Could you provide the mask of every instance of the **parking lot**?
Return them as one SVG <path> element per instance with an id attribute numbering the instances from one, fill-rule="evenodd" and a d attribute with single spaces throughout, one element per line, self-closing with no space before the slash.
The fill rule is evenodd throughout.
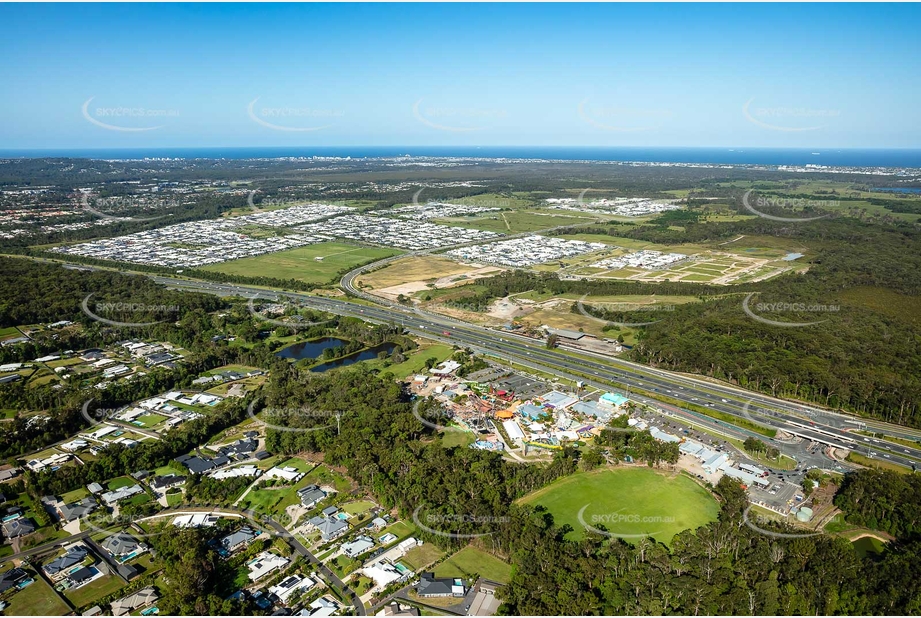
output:
<path id="1" fill-rule="evenodd" d="M 772 481 L 771 485 L 763 489 L 757 487 L 753 487 L 749 489 L 750 500 L 754 503 L 785 514 L 789 512 L 791 506 L 796 504 L 794 496 L 798 494 L 802 496 L 802 487 L 785 481 L 780 481 L 778 477 L 773 475 L 768 479 Z"/>

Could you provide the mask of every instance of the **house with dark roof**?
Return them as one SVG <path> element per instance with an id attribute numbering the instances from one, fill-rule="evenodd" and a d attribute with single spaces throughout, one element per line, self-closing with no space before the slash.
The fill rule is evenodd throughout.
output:
<path id="1" fill-rule="evenodd" d="M 109 554 L 116 558 L 120 558 L 145 551 L 148 548 L 129 534 L 121 532 L 106 537 L 100 544 Z"/>
<path id="2" fill-rule="evenodd" d="M 54 582 L 64 578 L 68 570 L 84 561 L 88 555 L 88 551 L 86 547 L 82 545 L 75 545 L 68 549 L 66 553 L 43 566 L 43 570 Z"/>
<path id="3" fill-rule="evenodd" d="M 156 491 L 164 491 L 170 488 L 183 484 L 187 481 L 187 477 L 171 473 L 171 474 L 161 476 L 157 476 L 150 480 L 149 484 L 151 488 Z"/>
<path id="4" fill-rule="evenodd" d="M 297 491 L 301 504 L 308 509 L 313 507 L 325 498 L 327 494 L 316 485 L 310 485 Z"/>
<path id="5" fill-rule="evenodd" d="M 257 440 L 253 439 L 242 439 L 223 447 L 218 451 L 223 455 L 228 456 L 248 456 L 254 452 L 258 446 Z"/>
<path id="6" fill-rule="evenodd" d="M 0 594 L 31 579 L 30 575 L 27 572 L 20 568 L 15 568 L 0 574 Z"/>
<path id="7" fill-rule="evenodd" d="M 2 527 L 4 536 L 10 539 L 22 537 L 35 532 L 36 528 L 35 524 L 29 518 L 20 517 L 3 523 Z"/>
<path id="8" fill-rule="evenodd" d="M 87 497 L 80 501 L 67 504 L 60 504 L 57 509 L 60 519 L 66 522 L 70 522 L 88 515 L 94 511 L 98 506 L 92 498 Z"/>
<path id="9" fill-rule="evenodd" d="M 463 597 L 466 593 L 466 587 L 462 579 L 456 578 L 436 578 L 432 572 L 421 573 L 419 582 L 416 586 L 416 592 L 421 597 Z"/>
<path id="10" fill-rule="evenodd" d="M 102 576 L 102 573 L 95 566 L 86 566 L 69 574 L 66 579 L 72 583 L 71 589 L 78 588 Z"/>
<path id="11" fill-rule="evenodd" d="M 174 460 L 183 465 L 193 474 L 201 474 L 210 470 L 216 467 L 212 460 L 203 459 L 197 456 L 185 455 Z"/>

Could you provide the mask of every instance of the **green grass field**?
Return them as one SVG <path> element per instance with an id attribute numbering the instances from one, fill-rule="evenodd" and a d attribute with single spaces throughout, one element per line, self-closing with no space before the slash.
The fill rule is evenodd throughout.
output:
<path id="1" fill-rule="evenodd" d="M 401 561 L 408 566 L 414 571 L 418 572 L 439 559 L 444 555 L 444 552 L 433 544 L 427 542 L 423 545 L 412 548 L 405 554 Z"/>
<path id="2" fill-rule="evenodd" d="M 112 575 L 103 577 L 72 591 L 65 591 L 65 595 L 75 607 L 80 608 L 93 602 L 97 599 L 106 596 L 115 592 L 122 587 L 126 585 L 122 580 Z"/>
<path id="3" fill-rule="evenodd" d="M 566 538 L 579 539 L 588 531 L 578 517 L 581 510 L 584 524 L 600 529 L 604 527 L 609 533 L 625 535 L 625 540 L 632 542 L 637 539 L 626 535 L 650 535 L 658 541 L 669 544 L 676 533 L 696 528 L 716 519 L 719 508 L 717 502 L 707 491 L 685 476 L 659 473 L 650 468 L 603 469 L 585 473 L 578 473 L 562 479 L 524 498 L 523 503 L 544 506 L 551 512 L 557 525 L 569 524 L 573 529 Z"/>
<path id="4" fill-rule="evenodd" d="M 476 440 L 476 436 L 472 432 L 455 428 L 450 428 L 442 433 L 442 446 L 446 448 L 457 446 L 465 447 L 472 443 Z"/>
<path id="5" fill-rule="evenodd" d="M 19 616 L 30 615 L 39 616 L 68 614 L 70 610 L 64 601 L 48 585 L 45 581 L 36 575 L 35 582 L 14 594 L 9 600 L 9 606 L 5 608 L 4 614 L 11 616 Z"/>
<path id="6" fill-rule="evenodd" d="M 378 538 L 388 533 L 393 534 L 398 538 L 391 543 L 392 545 L 409 537 L 415 533 L 417 529 L 411 521 L 399 521 L 385 528 L 375 535 Z"/>
<path id="7" fill-rule="evenodd" d="M 149 414 L 145 415 L 142 415 L 136 418 L 135 421 L 143 424 L 144 427 L 148 428 L 153 426 L 167 419 L 167 417 L 162 415 L 156 414 Z"/>
<path id="8" fill-rule="evenodd" d="M 509 564 L 475 547 L 469 546 L 454 554 L 435 568 L 435 577 L 457 577 L 470 578 L 475 574 L 500 583 L 507 583 L 511 580 L 513 569 Z"/>
<path id="9" fill-rule="evenodd" d="M 394 255 L 399 252 L 388 248 L 366 247 L 337 242 L 324 242 L 293 249 L 204 266 L 203 270 L 236 275 L 256 277 L 269 277 L 279 279 L 294 279 L 310 284 L 325 284 L 334 280 L 339 273 L 365 263 Z"/>
<path id="10" fill-rule="evenodd" d="M 349 515 L 357 515 L 366 512 L 375 506 L 373 502 L 366 500 L 358 500 L 342 504 L 340 508 Z"/>

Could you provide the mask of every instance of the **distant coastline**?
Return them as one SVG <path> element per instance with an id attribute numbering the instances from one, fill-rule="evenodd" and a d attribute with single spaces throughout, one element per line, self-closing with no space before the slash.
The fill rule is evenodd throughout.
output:
<path id="1" fill-rule="evenodd" d="M 306 147 L 222 147 L 156 148 L 0 149 L 0 158 L 72 157 L 102 159 L 149 159 L 153 158 L 204 159 L 223 159 L 326 158 L 390 158 L 404 156 L 462 158 L 631 162 L 681 164 L 802 166 L 815 165 L 835 167 L 892 168 L 921 168 L 921 149 L 765 148 L 671 148 L 598 147 L 484 146 L 363 146 Z"/>

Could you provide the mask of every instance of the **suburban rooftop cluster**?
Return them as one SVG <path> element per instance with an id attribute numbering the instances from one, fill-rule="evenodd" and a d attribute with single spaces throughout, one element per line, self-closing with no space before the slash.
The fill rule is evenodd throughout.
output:
<path id="1" fill-rule="evenodd" d="M 182 223 L 122 236 L 51 249 L 59 253 L 109 260 L 169 267 L 194 267 L 273 252 L 321 242 L 327 238 L 295 234 L 264 239 L 256 239 L 228 228 L 231 222 L 223 220 L 208 220 Z"/>
<path id="2" fill-rule="evenodd" d="M 477 262 L 496 263 L 517 267 L 521 267 L 563 259 L 609 248 L 605 244 L 534 235 L 521 238 L 516 238 L 488 244 L 458 248 L 446 253 L 450 257 Z"/>
<path id="3" fill-rule="evenodd" d="M 413 250 L 419 250 L 489 239 L 500 235 L 494 232 L 450 226 L 438 225 L 424 222 L 358 215 L 346 215 L 329 220 L 301 226 L 294 229 L 314 235 L 327 235 L 361 241 L 373 244 L 396 247 Z"/>
<path id="4" fill-rule="evenodd" d="M 651 270 L 665 267 L 689 258 L 688 255 L 677 253 L 667 253 L 651 250 L 644 250 L 633 252 L 620 256 L 602 260 L 591 265 L 594 268 L 617 269 L 628 267 L 647 269 Z"/>
<path id="5" fill-rule="evenodd" d="M 424 205 L 416 205 L 408 206 L 392 209 L 388 212 L 410 219 L 422 220 L 445 217 L 451 217 L 464 216 L 500 210 L 499 208 L 435 202 L 431 202 Z"/>
<path id="6" fill-rule="evenodd" d="M 682 208 L 679 204 L 651 200 L 646 198 L 629 198 L 597 199 L 587 202 L 581 199 L 573 198 L 548 198 L 546 201 L 551 208 L 584 212 L 591 212 L 627 216 L 643 216 Z"/>
<path id="7" fill-rule="evenodd" d="M 312 203 L 308 204 L 298 205 L 280 209 L 243 215 L 229 219 L 228 222 L 238 226 L 243 225 L 259 225 L 271 227 L 288 227 L 339 215 L 355 210 L 351 207 Z"/>

